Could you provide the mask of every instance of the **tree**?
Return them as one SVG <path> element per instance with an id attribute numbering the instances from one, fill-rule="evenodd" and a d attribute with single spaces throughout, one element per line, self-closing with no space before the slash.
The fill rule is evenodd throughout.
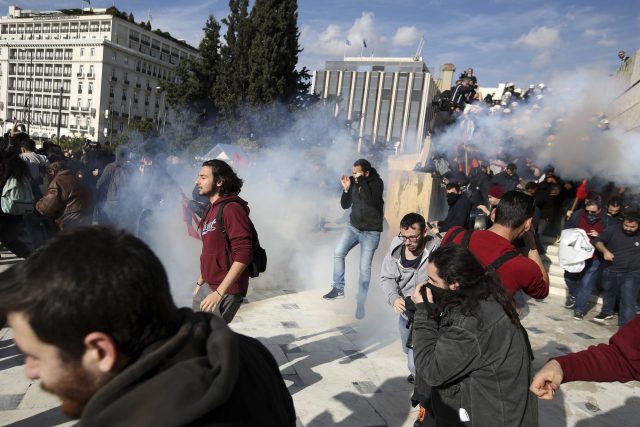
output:
<path id="1" fill-rule="evenodd" d="M 300 91 L 304 84 L 302 76 L 307 71 L 297 72 L 296 68 L 298 60 L 298 55 L 301 51 L 298 42 L 299 33 L 297 26 L 297 0 L 256 0 L 255 4 L 250 13 L 250 20 L 253 33 L 251 47 L 249 53 L 249 84 L 247 90 L 248 101 L 253 105 L 265 105 L 277 100 L 289 104 Z"/>
<path id="2" fill-rule="evenodd" d="M 204 120 L 215 115 L 216 108 L 212 98 L 213 90 L 216 82 L 220 59 L 220 25 L 212 14 L 208 19 L 204 28 L 204 36 L 199 45 L 200 57 L 183 59 L 176 68 L 176 75 L 178 83 L 166 83 L 162 86 L 167 92 L 167 101 L 175 108 L 188 111 L 200 120 Z"/>

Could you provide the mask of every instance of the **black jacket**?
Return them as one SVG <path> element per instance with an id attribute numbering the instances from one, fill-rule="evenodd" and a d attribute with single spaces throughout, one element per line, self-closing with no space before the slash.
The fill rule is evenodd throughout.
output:
<path id="1" fill-rule="evenodd" d="M 353 208 L 350 215 L 350 223 L 356 228 L 361 231 L 375 231 L 382 232 L 384 208 L 383 193 L 384 186 L 383 182 L 375 168 L 371 168 L 369 176 L 360 178 L 357 185 L 351 177 L 351 186 L 347 192 L 342 191 L 341 204 L 343 209 Z"/>
<path id="2" fill-rule="evenodd" d="M 504 191 L 506 192 L 515 190 L 519 182 L 519 176 L 515 172 L 511 177 L 504 171 L 493 176 L 491 181 L 491 185 L 497 185 L 501 186 Z"/>
<path id="3" fill-rule="evenodd" d="M 480 301 L 477 317 L 463 315 L 457 307 L 448 309 L 434 320 L 435 305 L 421 303 L 416 305 L 413 334 L 414 358 L 417 374 L 417 385 L 424 387 L 425 383 L 432 387 L 432 409 L 438 426 L 491 426 L 499 427 L 538 426 L 537 397 L 528 391 L 532 375 L 530 346 L 524 328 L 513 324 L 502 308 L 493 298 Z M 470 422 L 460 422 L 464 415 L 468 416 Z"/>
<path id="4" fill-rule="evenodd" d="M 454 204 L 450 206 L 446 218 L 438 223 L 438 228 L 439 232 L 443 233 L 447 231 L 452 227 L 456 226 L 460 226 L 469 230 L 470 215 L 473 204 L 467 196 L 463 194 Z"/>
<path id="5" fill-rule="evenodd" d="M 114 377 L 93 396 L 83 411 L 78 427 L 171 426 L 203 426 L 236 427 L 253 426 L 292 427 L 296 425 L 293 402 L 273 357 L 261 343 L 254 339 L 232 332 L 224 321 L 208 313 L 195 313 L 188 309 L 180 309 L 181 324 L 175 335 L 166 340 L 155 343 L 148 347 L 139 358 Z"/>

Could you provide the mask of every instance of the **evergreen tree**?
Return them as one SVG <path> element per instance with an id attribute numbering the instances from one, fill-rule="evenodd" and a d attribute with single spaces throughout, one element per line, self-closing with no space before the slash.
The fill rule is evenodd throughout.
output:
<path id="1" fill-rule="evenodd" d="M 249 82 L 247 90 L 248 101 L 253 105 L 263 105 L 276 101 L 280 101 L 289 104 L 305 86 L 304 77 L 309 74 L 304 69 L 301 73 L 296 70 L 298 55 L 301 51 L 298 42 L 299 33 L 297 26 L 297 0 L 256 0 L 255 4 L 250 13 L 250 21 L 253 30 L 251 48 L 249 52 Z"/>
<path id="2" fill-rule="evenodd" d="M 177 83 L 165 84 L 163 88 L 167 90 L 167 100 L 174 107 L 191 112 L 199 120 L 214 117 L 216 110 L 212 97 L 212 89 L 216 82 L 216 72 L 219 68 L 220 56 L 220 25 L 212 14 L 208 19 L 204 28 L 204 36 L 199 45 L 200 56 L 196 58 L 186 58 L 181 61 L 176 68 Z"/>
<path id="3" fill-rule="evenodd" d="M 248 58 L 250 45 L 251 31 L 249 23 L 248 0 L 229 0 L 230 15 L 221 21 L 227 26 L 227 31 L 224 37 L 226 43 L 220 48 L 221 56 L 217 82 L 213 89 L 213 93 L 216 104 L 221 112 L 229 119 L 237 113 L 237 109 L 246 99 L 246 91 L 248 83 Z"/>

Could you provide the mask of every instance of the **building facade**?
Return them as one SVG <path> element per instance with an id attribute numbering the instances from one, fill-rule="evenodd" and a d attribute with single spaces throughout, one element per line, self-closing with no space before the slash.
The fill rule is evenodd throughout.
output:
<path id="1" fill-rule="evenodd" d="M 425 138 L 436 123 L 437 116 L 431 100 L 439 93 L 438 85 L 421 58 L 378 58 L 357 57 L 336 61 L 327 61 L 324 70 L 313 72 L 312 91 L 326 102 L 335 102 L 335 116 L 345 122 L 358 142 L 359 151 L 363 145 L 382 144 L 396 148 L 402 152 L 419 152 L 422 148 Z"/>
<path id="2" fill-rule="evenodd" d="M 169 39 L 129 21 L 107 13 L 105 9 L 86 9 L 79 14 L 72 14 L 61 11 L 39 12 L 20 9 L 16 6 L 9 6 L 8 15 L 0 18 L 0 117 L 5 132 L 18 121 L 26 124 L 32 137 L 50 138 L 56 135 L 59 127 L 61 135 L 84 137 L 93 141 L 104 142 L 126 129 L 134 121 L 151 120 L 160 132 L 173 121 L 173 112 L 168 105 L 160 84 L 174 79 L 174 69 L 182 58 L 197 56 L 197 50 L 185 43 Z"/>

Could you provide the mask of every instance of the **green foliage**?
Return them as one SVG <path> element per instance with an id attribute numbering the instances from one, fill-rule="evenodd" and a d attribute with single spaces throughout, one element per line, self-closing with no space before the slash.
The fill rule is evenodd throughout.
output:
<path id="1" fill-rule="evenodd" d="M 249 139 L 258 134 L 265 140 L 267 135 L 272 135 L 290 125 L 292 112 L 306 109 L 316 101 L 307 95 L 310 74 L 307 69 L 297 70 L 298 55 L 301 51 L 298 43 L 297 12 L 297 0 L 257 0 L 249 12 L 249 0 L 229 0 L 229 15 L 221 20 L 226 29 L 223 44 L 220 40 L 221 24 L 211 15 L 204 28 L 204 37 L 199 46 L 200 57 L 193 59 L 184 59 L 176 69 L 177 83 L 163 83 L 168 102 L 185 115 L 191 115 L 196 121 L 195 128 L 204 127 L 221 139 L 235 142 L 240 138 Z"/>
<path id="2" fill-rule="evenodd" d="M 86 139 L 82 137 L 72 137 L 63 135 L 59 139 L 54 137 L 53 142 L 59 145 L 63 150 L 70 149 L 74 151 L 80 151 Z"/>

